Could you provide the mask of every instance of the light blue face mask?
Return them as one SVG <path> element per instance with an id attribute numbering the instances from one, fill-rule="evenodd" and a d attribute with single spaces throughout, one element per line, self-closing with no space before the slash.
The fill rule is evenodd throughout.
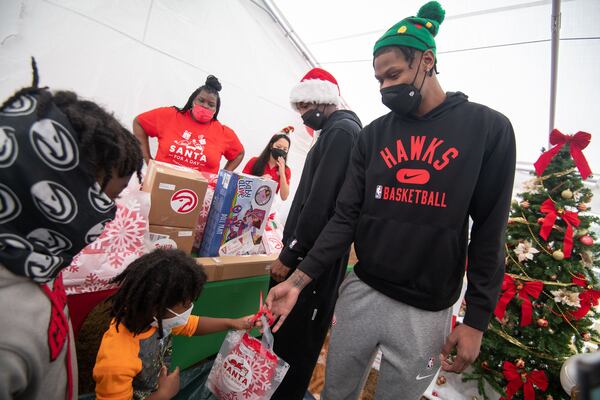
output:
<path id="1" fill-rule="evenodd" d="M 165 308 L 176 316 L 168 318 L 162 320 L 163 332 L 163 336 L 167 336 L 170 335 L 173 328 L 187 324 L 189 318 L 191 314 L 193 307 L 193 303 L 189 309 L 180 314 L 175 312 L 169 308 Z M 158 327 L 158 320 L 154 316 L 154 321 L 150 324 L 153 326 Z"/>

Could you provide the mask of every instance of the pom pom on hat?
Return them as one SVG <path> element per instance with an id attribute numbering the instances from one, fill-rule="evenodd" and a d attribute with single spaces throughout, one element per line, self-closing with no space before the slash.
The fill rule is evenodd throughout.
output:
<path id="1" fill-rule="evenodd" d="M 438 33 L 440 24 L 444 21 L 445 15 L 445 11 L 437 1 L 430 1 L 421 7 L 416 16 L 408 17 L 403 19 L 394 25 L 380 38 L 376 41 L 373 51 L 373 55 L 381 48 L 389 46 L 402 46 L 414 48 L 421 51 L 431 50 L 436 54 L 436 46 L 434 38 Z"/>
<path id="2" fill-rule="evenodd" d="M 419 10 L 417 14 L 418 18 L 426 19 L 435 21 L 437 24 L 436 28 L 434 31 L 430 29 L 433 36 L 436 36 L 440 24 L 444 21 L 445 17 L 445 11 L 440 4 L 436 1 L 431 1 L 422 6 Z"/>
<path id="3" fill-rule="evenodd" d="M 330 73 L 323 69 L 319 68 L 313 68 L 301 79 L 300 83 L 293 87 L 290 94 L 290 102 L 293 108 L 297 111 L 296 104 L 301 102 L 308 103 L 327 104 L 340 105 L 340 90 L 336 79 Z"/>

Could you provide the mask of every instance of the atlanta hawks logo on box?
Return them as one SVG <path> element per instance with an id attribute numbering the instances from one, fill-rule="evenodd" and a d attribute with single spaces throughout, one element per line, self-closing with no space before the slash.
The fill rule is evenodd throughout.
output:
<path id="1" fill-rule="evenodd" d="M 195 209 L 198 204 L 198 198 L 197 194 L 193 191 L 189 189 L 181 189 L 174 193 L 171 198 L 170 203 L 172 210 L 180 214 L 185 214 L 189 213 Z"/>

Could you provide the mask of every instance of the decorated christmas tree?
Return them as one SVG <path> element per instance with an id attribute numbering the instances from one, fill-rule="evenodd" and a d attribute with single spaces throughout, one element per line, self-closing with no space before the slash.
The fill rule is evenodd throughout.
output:
<path id="1" fill-rule="evenodd" d="M 582 151 L 589 143 L 592 135 L 582 132 L 572 135 L 564 135 L 554 129 L 550 140 L 554 147 L 543 153 L 535 164 L 536 177 L 525 184 L 524 190 L 512 204 L 507 231 L 505 250 L 506 260 L 505 276 L 495 314 L 483 339 L 480 356 L 473 366 L 473 372 L 464 375 L 465 380 L 478 380 L 480 394 L 485 398 L 489 398 L 483 389 L 485 380 L 506 399 L 569 399 L 571 394 L 564 391 L 560 380 L 561 367 L 568 358 L 578 353 L 597 351 L 600 340 L 600 334 L 594 324 L 600 316 L 595 309 L 600 297 L 599 281 L 592 268 L 598 266 L 600 255 L 600 244 L 595 243 L 596 237 L 589 227 L 600 220 L 590 214 L 591 189 L 585 187 L 583 182 L 591 173 Z"/>

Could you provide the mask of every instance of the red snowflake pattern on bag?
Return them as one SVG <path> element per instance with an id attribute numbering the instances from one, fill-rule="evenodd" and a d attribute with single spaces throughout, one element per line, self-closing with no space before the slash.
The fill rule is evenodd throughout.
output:
<path id="1" fill-rule="evenodd" d="M 215 360 L 207 381 L 208 388 L 219 400 L 265 400 L 269 399 L 282 381 L 290 367 L 286 362 L 278 357 L 273 351 L 273 337 L 270 332 L 268 317 L 263 309 L 261 297 L 261 308 L 254 318 L 261 318 L 263 329 L 263 336 L 262 340 L 252 337 L 245 331 L 235 331 L 229 332 Z"/>
<path id="2" fill-rule="evenodd" d="M 149 193 L 141 192 L 136 185 L 130 182 L 130 186 L 124 190 L 117 202 L 117 210 L 114 219 L 106 224 L 100 236 L 73 258 L 71 264 L 64 272 L 64 278 L 67 294 L 76 294 L 94 292 L 114 288 L 108 282 L 134 260 L 150 250 L 148 238 L 148 216 L 150 205 Z"/>

